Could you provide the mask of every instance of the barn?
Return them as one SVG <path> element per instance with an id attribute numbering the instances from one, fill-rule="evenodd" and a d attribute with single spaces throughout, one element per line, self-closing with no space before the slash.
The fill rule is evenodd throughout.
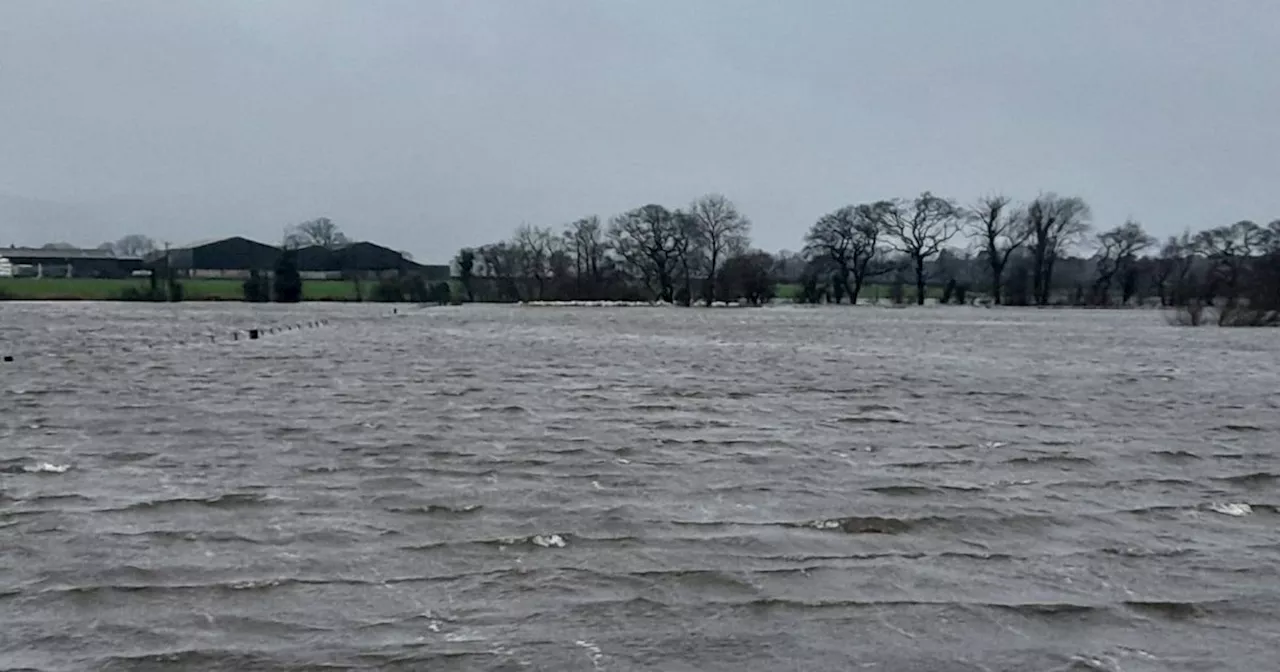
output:
<path id="1" fill-rule="evenodd" d="M 179 277 L 214 278 L 247 278 L 252 271 L 272 272 L 280 258 L 283 249 L 238 236 L 196 243 L 169 249 L 167 253 L 168 262 Z M 372 277 L 393 272 L 422 272 L 424 268 L 405 257 L 401 252 L 369 242 L 358 242 L 331 249 L 316 244 L 296 249 L 298 270 L 305 279 L 333 279 L 355 277 Z M 154 269 L 164 269 L 166 253 L 160 253 L 148 262 L 147 267 Z"/>
<path id="2" fill-rule="evenodd" d="M 151 260 L 148 265 L 152 268 L 164 268 L 166 257 L 169 265 L 181 277 L 225 278 L 246 278 L 252 270 L 269 271 L 274 268 L 281 254 L 280 248 L 237 236 L 228 238 L 199 242 L 171 249 Z"/>

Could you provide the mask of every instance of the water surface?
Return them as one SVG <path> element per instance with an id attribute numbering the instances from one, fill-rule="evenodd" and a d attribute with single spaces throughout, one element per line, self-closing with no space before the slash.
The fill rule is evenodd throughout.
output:
<path id="1" fill-rule="evenodd" d="M 953 309 L 776 309 L 752 310 L 453 308 L 419 310 L 364 306 L 0 304 L 0 353 L 16 356 L 0 369 L 0 669 L 373 670 L 1270 670 L 1280 649 L 1279 534 L 1280 340 L 1274 331 L 1171 328 L 1154 313 Z M 303 326 L 321 318 L 330 323 L 233 342 L 234 328 Z"/>

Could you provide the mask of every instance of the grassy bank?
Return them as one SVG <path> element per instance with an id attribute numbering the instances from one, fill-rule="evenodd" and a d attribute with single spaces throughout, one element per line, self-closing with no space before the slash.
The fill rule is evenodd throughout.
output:
<path id="1" fill-rule="evenodd" d="M 79 300 L 100 301 L 119 300 L 128 289 L 144 291 L 150 286 L 147 279 L 38 278 L 0 278 L 0 298 L 12 300 Z M 242 301 L 244 296 L 242 281 L 230 279 L 190 279 L 181 281 L 187 301 Z M 353 301 L 357 298 L 354 284 L 345 280 L 304 281 L 303 296 L 306 301 Z M 369 292 L 371 283 L 366 283 L 365 290 Z"/>

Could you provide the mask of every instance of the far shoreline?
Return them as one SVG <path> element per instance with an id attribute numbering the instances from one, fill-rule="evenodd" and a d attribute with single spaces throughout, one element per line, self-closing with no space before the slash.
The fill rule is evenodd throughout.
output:
<path id="1" fill-rule="evenodd" d="M 714 306 L 698 305 L 687 306 L 657 302 L 614 300 L 595 300 L 463 301 L 465 293 L 455 279 L 452 298 L 447 304 L 378 300 L 368 290 L 373 283 L 364 283 L 364 289 L 358 289 L 354 282 L 343 280 L 309 280 L 303 282 L 303 298 L 299 303 L 322 304 L 374 303 L 387 305 L 458 306 L 471 304 L 537 308 L 586 308 L 667 307 L 712 310 L 739 308 L 793 306 L 801 307 L 885 308 L 889 309 L 959 307 L 979 308 L 1111 310 L 1159 310 L 1164 307 L 1157 305 L 1081 305 L 1065 302 L 1042 305 L 997 305 L 984 303 L 982 294 L 963 303 L 941 303 L 932 286 L 925 304 L 917 304 L 911 296 L 901 303 L 893 303 L 882 297 L 863 297 L 856 303 L 803 303 L 792 296 L 794 288 L 786 283 L 778 284 L 778 296 L 763 305 L 742 305 L 738 302 L 718 302 Z M 210 303 L 218 304 L 245 303 L 242 280 L 219 278 L 180 279 L 185 293 L 181 301 L 154 301 L 129 296 L 130 290 L 145 289 L 150 282 L 144 278 L 120 279 L 88 278 L 26 278 L 0 277 L 0 303 L 73 303 L 90 302 L 113 303 Z"/>

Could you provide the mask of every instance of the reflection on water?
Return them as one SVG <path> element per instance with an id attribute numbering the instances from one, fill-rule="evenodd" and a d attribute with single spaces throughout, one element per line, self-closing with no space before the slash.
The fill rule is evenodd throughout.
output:
<path id="1" fill-rule="evenodd" d="M 0 304 L 0 347 L 16 359 L 0 368 L 0 657 L 6 667 L 37 669 L 332 669 L 779 670 L 1269 670 L 1280 640 L 1277 432 L 1280 428 L 1280 341 L 1273 332 L 1171 329 L 1152 313 L 777 308 L 753 311 L 472 307 L 389 312 L 371 306 L 177 306 Z M 322 318 L 330 325 L 237 342 L 220 337 L 231 330 Z"/>

